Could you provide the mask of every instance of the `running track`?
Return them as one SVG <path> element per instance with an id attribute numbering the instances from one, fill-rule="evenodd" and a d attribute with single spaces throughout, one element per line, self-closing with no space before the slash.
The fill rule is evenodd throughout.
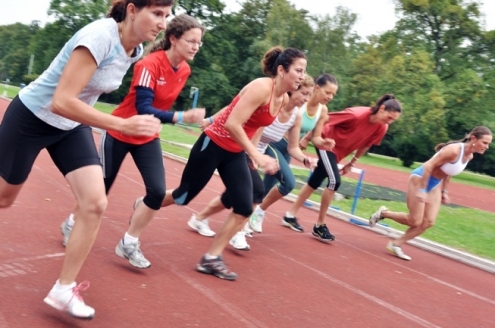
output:
<path id="1" fill-rule="evenodd" d="M 109 205 L 95 245 L 78 279 L 91 281 L 91 288 L 83 293 L 86 302 L 96 308 L 96 318 L 90 322 L 76 320 L 49 308 L 42 300 L 58 276 L 63 256 L 59 226 L 73 205 L 73 197 L 64 179 L 53 165 L 46 152 L 42 152 L 20 196 L 12 208 L 0 211 L 0 289 L 0 327 L 302 327 L 492 327 L 495 320 L 495 278 L 491 274 L 409 246 L 404 248 L 414 259 L 408 263 L 390 255 L 385 251 L 386 237 L 339 220 L 329 220 L 330 228 L 337 238 L 330 246 L 314 240 L 308 232 L 299 234 L 280 226 L 279 219 L 290 204 L 285 201 L 277 202 L 270 210 L 262 233 L 249 240 L 251 251 L 244 252 L 227 249 L 224 253 L 227 264 L 240 275 L 235 283 L 195 272 L 196 263 L 209 246 L 212 240 L 190 231 L 186 224 L 191 212 L 200 210 L 209 200 L 224 189 L 220 179 L 215 176 L 204 191 L 187 207 L 174 206 L 161 210 L 142 236 L 143 251 L 153 265 L 149 270 L 134 269 L 112 252 L 125 231 L 134 199 L 143 194 L 143 183 L 131 160 L 127 159 L 109 197 Z M 165 158 L 168 187 L 177 186 L 184 165 Z M 315 212 L 303 208 L 300 213 L 301 223 L 308 229 L 314 221 Z M 211 227 L 218 230 L 225 216 L 225 212 L 211 218 Z"/>

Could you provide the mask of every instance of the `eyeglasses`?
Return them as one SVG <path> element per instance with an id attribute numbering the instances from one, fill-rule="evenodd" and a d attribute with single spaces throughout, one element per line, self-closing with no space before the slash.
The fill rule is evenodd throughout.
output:
<path id="1" fill-rule="evenodd" d="M 192 46 L 194 45 L 198 45 L 196 46 L 200 47 L 204 44 L 203 43 L 202 41 L 198 41 L 183 39 L 184 40 L 190 45 Z"/>

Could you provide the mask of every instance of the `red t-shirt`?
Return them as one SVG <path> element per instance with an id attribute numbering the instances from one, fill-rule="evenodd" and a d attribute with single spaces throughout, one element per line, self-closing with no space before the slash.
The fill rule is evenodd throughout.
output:
<path id="1" fill-rule="evenodd" d="M 223 113 L 218 116 L 212 124 L 205 129 L 205 134 L 220 147 L 226 150 L 234 153 L 243 151 L 243 148 L 234 141 L 228 132 L 224 127 L 227 119 L 240 98 L 238 94 Z M 265 105 L 257 108 L 243 126 L 243 128 L 249 139 L 251 139 L 260 127 L 268 126 L 273 123 L 279 112 L 282 107 L 282 104 L 274 116 L 270 115 L 270 110 L 271 96 L 270 101 Z"/>
<path id="2" fill-rule="evenodd" d="M 123 118 L 128 118 L 137 114 L 136 105 L 136 92 L 135 87 L 146 87 L 152 89 L 154 93 L 154 98 L 152 104 L 154 108 L 166 111 L 170 109 L 186 83 L 191 71 L 190 66 L 185 62 L 181 63 L 177 71 L 175 71 L 169 61 L 165 51 L 157 51 L 148 55 L 134 65 L 133 77 L 129 91 L 122 102 L 111 114 Z M 116 131 L 107 131 L 111 136 L 121 141 L 132 144 L 140 145 L 159 137 L 158 133 L 152 137 L 140 137 L 125 135 Z"/>
<path id="3" fill-rule="evenodd" d="M 356 150 L 363 147 L 369 147 L 373 145 L 379 145 L 386 133 L 388 128 L 388 124 L 374 123 L 370 123 L 371 107 L 352 107 L 342 111 L 329 113 L 329 120 L 323 128 L 322 137 L 334 139 L 336 144 L 332 151 L 336 156 L 338 162 Z"/>

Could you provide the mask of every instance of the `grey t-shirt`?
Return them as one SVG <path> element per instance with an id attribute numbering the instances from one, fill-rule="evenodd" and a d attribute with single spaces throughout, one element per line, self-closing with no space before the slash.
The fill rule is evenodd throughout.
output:
<path id="1" fill-rule="evenodd" d="M 62 130 L 70 130 L 81 124 L 53 113 L 51 107 L 53 95 L 63 70 L 74 49 L 81 46 L 86 47 L 92 54 L 97 64 L 97 69 L 86 86 L 78 96 L 80 100 L 92 106 L 102 93 L 108 93 L 117 89 L 121 84 L 123 78 L 130 66 L 142 56 L 143 52 L 142 44 L 136 48 L 135 54 L 132 58 L 127 55 L 120 41 L 117 23 L 112 17 L 98 20 L 87 25 L 77 32 L 65 45 L 47 69 L 34 81 L 20 91 L 19 96 L 24 105 L 43 121 Z M 77 75 L 72 78 L 77 79 Z"/>

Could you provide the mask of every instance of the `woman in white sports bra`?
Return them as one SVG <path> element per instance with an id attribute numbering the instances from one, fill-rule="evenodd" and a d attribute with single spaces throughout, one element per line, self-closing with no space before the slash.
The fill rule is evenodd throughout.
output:
<path id="1" fill-rule="evenodd" d="M 411 260 L 410 256 L 406 255 L 401 248 L 402 244 L 420 235 L 434 224 L 440 208 L 441 203 L 450 204 L 447 188 L 451 176 L 460 174 L 465 168 L 475 153 L 483 154 L 488 149 L 492 139 L 492 133 L 487 127 L 479 126 L 473 129 L 464 139 L 440 144 L 435 147 L 436 152 L 434 156 L 417 169 L 413 170 L 409 180 L 406 201 L 409 213 L 389 211 L 385 206 L 381 206 L 370 218 L 370 227 L 375 226 L 378 221 L 387 218 L 410 227 L 401 237 L 388 243 L 387 249 L 399 258 L 406 260 Z"/>

